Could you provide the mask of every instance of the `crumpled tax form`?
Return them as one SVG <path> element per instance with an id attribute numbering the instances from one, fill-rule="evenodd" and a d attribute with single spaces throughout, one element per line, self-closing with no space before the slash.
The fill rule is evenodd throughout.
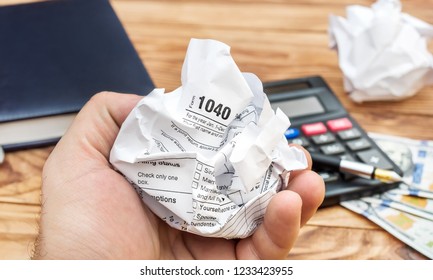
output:
<path id="1" fill-rule="evenodd" d="M 369 8 L 357 5 L 348 6 L 346 10 L 347 18 L 331 15 L 329 19 L 329 27 L 330 47 L 338 51 L 339 65 L 344 75 L 344 88 L 355 102 L 383 100 L 400 100 L 415 95 L 422 87 L 433 83 L 433 57 L 427 47 L 427 39 L 433 38 L 433 26 L 406 13 L 402 13 L 400 1 L 396 0 L 379 0 Z"/>
<path id="2" fill-rule="evenodd" d="M 209 237 L 242 238 L 249 236 L 261 222 L 271 197 L 287 185 L 290 171 L 306 168 L 307 162 L 304 153 L 295 147 L 289 147 L 283 135 L 291 123 L 286 115 L 279 109 L 274 113 L 263 90 L 260 80 L 253 74 L 241 73 L 231 56 L 229 47 L 219 41 L 191 39 L 182 70 L 182 86 L 171 92 L 164 93 L 164 89 L 156 89 L 141 100 L 131 112 L 123 124 L 112 148 L 110 158 L 111 164 L 128 179 L 148 207 L 158 216 L 174 228 Z"/>

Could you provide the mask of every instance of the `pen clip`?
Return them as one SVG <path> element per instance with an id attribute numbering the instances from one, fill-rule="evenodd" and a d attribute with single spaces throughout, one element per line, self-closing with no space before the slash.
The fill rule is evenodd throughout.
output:
<path id="1" fill-rule="evenodd" d="M 3 148 L 0 146 L 0 163 L 1 165 L 4 161 L 5 156 Z"/>

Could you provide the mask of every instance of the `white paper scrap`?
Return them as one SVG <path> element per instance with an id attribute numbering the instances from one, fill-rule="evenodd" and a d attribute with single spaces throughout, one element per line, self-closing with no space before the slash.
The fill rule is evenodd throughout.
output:
<path id="1" fill-rule="evenodd" d="M 182 86 L 166 94 L 163 89 L 156 89 L 138 103 L 124 122 L 111 151 L 110 161 L 132 184 L 148 207 L 162 219 L 175 228 L 204 236 L 230 238 L 243 238 L 249 236 L 262 221 L 267 206 L 273 195 L 286 187 L 291 170 L 305 169 L 307 164 L 304 152 L 288 145 L 282 133 L 290 126 L 290 121 L 281 110 L 274 113 L 264 92 L 260 80 L 253 74 L 241 73 L 230 55 L 230 47 L 218 41 L 191 39 L 182 70 Z"/>
<path id="2" fill-rule="evenodd" d="M 329 27 L 330 47 L 338 51 L 339 65 L 344 75 L 344 88 L 355 102 L 383 100 L 400 100 L 415 95 L 422 87 L 433 83 L 433 58 L 427 47 L 427 39 L 433 38 L 433 25 L 402 12 L 400 1 L 396 0 L 378 0 L 371 8 L 355 5 L 347 6 L 347 18 L 331 15 L 329 19 Z"/>

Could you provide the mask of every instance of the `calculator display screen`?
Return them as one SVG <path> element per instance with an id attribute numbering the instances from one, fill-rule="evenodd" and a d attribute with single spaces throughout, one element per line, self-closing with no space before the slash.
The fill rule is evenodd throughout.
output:
<path id="1" fill-rule="evenodd" d="M 271 107 L 275 110 L 279 107 L 289 118 L 296 117 L 306 116 L 316 114 L 325 113 L 325 110 L 316 96 L 311 96 L 310 97 L 288 100 L 273 102 L 271 103 Z"/>
<path id="2" fill-rule="evenodd" d="M 311 88 L 311 84 L 307 82 L 300 82 L 298 83 L 292 83 L 276 85 L 273 86 L 265 89 L 266 94 L 270 95 L 293 91 L 298 90 L 307 89 Z"/>

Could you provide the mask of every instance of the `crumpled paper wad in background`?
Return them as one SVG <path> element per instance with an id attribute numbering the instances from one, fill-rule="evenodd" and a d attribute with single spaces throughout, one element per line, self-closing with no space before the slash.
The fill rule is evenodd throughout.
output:
<path id="1" fill-rule="evenodd" d="M 371 8 L 355 5 L 347 6 L 347 19 L 332 15 L 329 18 L 330 47 L 338 50 L 339 65 L 344 75 L 344 88 L 355 102 L 382 100 L 400 100 L 414 95 L 425 85 L 433 83 L 433 58 L 427 47 L 427 38 L 433 38 L 433 26 L 412 16 L 401 12 L 401 3 L 396 0 L 378 0 Z"/>
<path id="2" fill-rule="evenodd" d="M 274 113 L 263 90 L 260 80 L 253 74 L 241 73 L 230 55 L 228 46 L 218 41 L 191 39 L 182 70 L 182 86 L 172 92 L 164 93 L 164 89 L 156 89 L 138 103 L 123 124 L 111 152 L 110 161 L 133 185 L 147 206 L 162 219 L 175 228 L 204 236 L 230 238 L 243 238 L 249 236 L 262 221 L 267 206 L 272 196 L 287 186 L 290 170 L 306 169 L 307 163 L 304 152 L 296 148 L 289 147 L 283 135 L 290 123 L 286 115 L 279 109 Z"/>

